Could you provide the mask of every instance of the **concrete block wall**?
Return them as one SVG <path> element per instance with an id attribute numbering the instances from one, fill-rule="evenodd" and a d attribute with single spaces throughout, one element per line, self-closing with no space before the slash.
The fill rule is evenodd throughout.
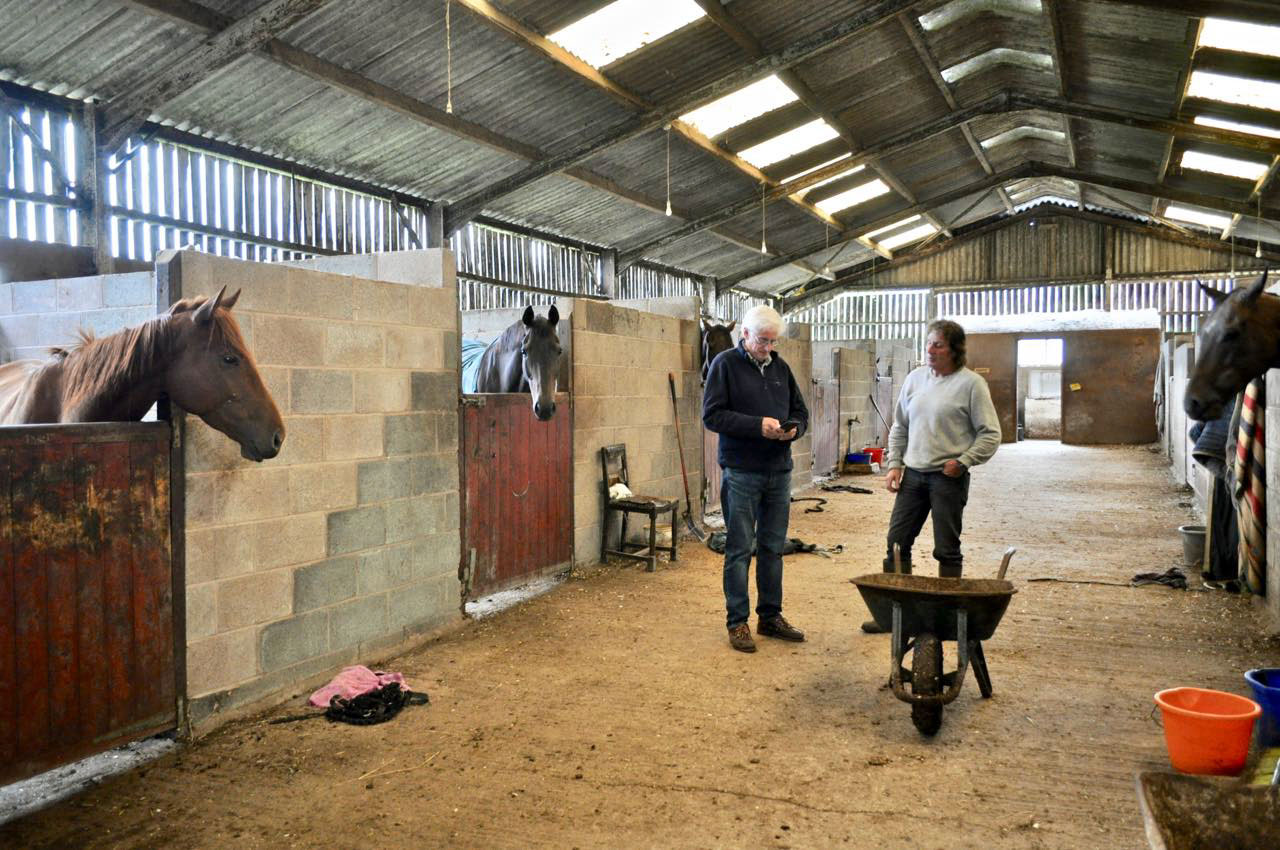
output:
<path id="1" fill-rule="evenodd" d="M 850 450 L 856 450 L 872 443 L 875 436 L 874 419 L 876 415 L 870 400 L 876 369 L 873 352 L 863 349 L 839 348 L 837 352 L 838 370 L 840 384 L 839 455 L 842 459 Z M 855 419 L 852 428 L 852 440 L 855 445 L 850 445 L 849 419 Z"/>
<path id="2" fill-rule="evenodd" d="M 787 322 L 785 330 L 784 341 L 779 347 L 779 352 L 792 371 L 810 414 L 810 430 L 792 443 L 793 472 L 792 477 L 792 488 L 798 490 L 811 486 L 813 476 L 813 446 L 812 421 L 815 414 L 814 410 L 812 329 L 809 324 Z"/>
<path id="3" fill-rule="evenodd" d="M 79 341 L 78 331 L 83 328 L 99 336 L 105 336 L 154 317 L 157 312 L 154 272 L 134 272 L 130 273 L 45 280 L 0 283 L 0 363 L 23 358 L 46 359 L 51 346 L 71 346 Z"/>
<path id="4" fill-rule="evenodd" d="M 1171 472 L 1176 483 L 1186 485 L 1191 483 L 1191 467 L 1194 462 L 1191 457 L 1192 444 L 1188 435 L 1190 423 L 1183 407 L 1185 391 L 1194 361 L 1193 346 L 1185 342 L 1174 349 L 1172 374 L 1167 395 L 1171 465 Z"/>
<path id="5" fill-rule="evenodd" d="M 284 418 L 287 434 L 281 456 L 258 465 L 241 459 L 236 445 L 192 416 L 186 418 L 186 541 L 187 689 L 192 726 L 200 732 L 219 724 L 241 706 L 309 689 L 350 663 L 372 662 L 430 630 L 460 620 L 460 552 L 457 375 L 459 337 L 456 288 L 450 255 L 427 251 L 392 255 L 323 259 L 290 266 L 251 263 L 193 253 L 180 254 L 181 293 L 187 297 L 211 294 L 224 284 L 243 291 L 234 312 Z M 397 282 L 370 279 L 363 274 L 386 274 Z"/>
<path id="6" fill-rule="evenodd" d="M 625 442 L 634 493 L 684 499 L 674 414 L 668 386 L 668 373 L 674 373 L 685 462 L 691 494 L 699 494 L 702 485 L 701 390 L 696 367 L 698 338 L 697 322 L 617 307 L 607 302 L 579 299 L 572 314 L 574 413 L 574 563 L 598 563 L 603 499 L 599 454 L 601 446 Z"/>

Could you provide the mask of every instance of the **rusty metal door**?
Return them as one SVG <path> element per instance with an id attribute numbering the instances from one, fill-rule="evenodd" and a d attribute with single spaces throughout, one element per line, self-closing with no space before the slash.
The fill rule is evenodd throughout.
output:
<path id="1" fill-rule="evenodd" d="M 839 462 L 839 381 L 830 379 L 815 381 L 814 392 L 814 409 L 812 413 L 812 420 L 814 471 L 815 476 L 827 475 L 835 471 Z"/>
<path id="2" fill-rule="evenodd" d="M 464 532 L 461 571 L 464 597 L 473 600 L 572 562 L 574 529 L 573 500 L 572 407 L 567 393 L 556 395 L 557 411 L 551 421 L 538 421 L 533 414 L 529 394 L 477 394 L 463 396 L 463 422 Z"/>
<path id="3" fill-rule="evenodd" d="M 168 422 L 0 427 L 0 693 L 7 695 L 0 713 L 0 785 L 175 726 L 177 684 L 169 507 L 170 433 Z"/>

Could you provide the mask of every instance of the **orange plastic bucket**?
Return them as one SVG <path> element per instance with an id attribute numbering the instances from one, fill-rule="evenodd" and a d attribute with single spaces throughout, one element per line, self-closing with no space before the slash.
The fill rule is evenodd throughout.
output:
<path id="1" fill-rule="evenodd" d="M 871 463 L 882 463 L 884 449 L 881 447 L 864 447 L 861 451 L 869 455 Z"/>
<path id="2" fill-rule="evenodd" d="M 1195 774 L 1236 775 L 1243 769 L 1247 757 L 1254 724 L 1262 708 L 1252 700 L 1227 692 L 1191 687 L 1179 687 L 1158 692 L 1153 699 L 1161 709 L 1166 743 L 1172 766 L 1181 772 Z"/>

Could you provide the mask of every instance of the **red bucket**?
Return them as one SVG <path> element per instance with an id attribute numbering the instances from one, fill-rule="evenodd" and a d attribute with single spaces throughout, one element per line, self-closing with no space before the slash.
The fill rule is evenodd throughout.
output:
<path id="1" fill-rule="evenodd" d="M 870 463 L 882 463 L 884 449 L 880 447 L 863 447 L 860 452 L 870 455 Z"/>

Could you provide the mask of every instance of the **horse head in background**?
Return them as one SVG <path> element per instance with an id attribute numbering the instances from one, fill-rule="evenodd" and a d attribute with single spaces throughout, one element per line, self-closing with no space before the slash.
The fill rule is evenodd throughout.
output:
<path id="1" fill-rule="evenodd" d="M 555 397 L 560 369 L 562 349 L 556 329 L 559 319 L 557 307 L 552 304 L 545 318 L 536 316 L 532 306 L 527 307 L 521 319 L 510 326 L 486 348 L 480 360 L 476 384 L 476 393 L 502 393 L 531 392 L 535 417 L 543 421 L 551 419 L 556 409 Z"/>
<path id="2" fill-rule="evenodd" d="M 1224 293 L 1199 284 L 1216 306 L 1204 321 L 1199 331 L 1197 356 L 1184 399 L 1184 407 L 1188 415 L 1197 420 L 1212 420 L 1221 415 L 1223 406 L 1246 387 L 1250 381 L 1270 368 L 1280 366 L 1280 297 L 1264 293 L 1268 274 L 1265 270 L 1254 285 Z"/>
<path id="3" fill-rule="evenodd" d="M 65 349 L 54 348 L 51 361 L 22 360 L 0 366 L 0 425 L 141 420 L 154 403 L 165 397 L 238 443 L 244 457 L 257 462 L 277 456 L 286 433 L 282 419 L 230 312 L 240 292 L 224 297 L 225 288 L 214 297 L 178 301 L 166 314 L 99 339 L 89 332 L 81 331 L 81 343 Z"/>
<path id="4" fill-rule="evenodd" d="M 705 319 L 701 320 L 701 352 L 702 356 L 701 375 L 703 382 L 705 383 L 710 365 L 716 356 L 722 352 L 733 348 L 735 344 L 732 335 L 732 331 L 737 321 L 732 321 L 725 325 L 713 324 Z"/>

